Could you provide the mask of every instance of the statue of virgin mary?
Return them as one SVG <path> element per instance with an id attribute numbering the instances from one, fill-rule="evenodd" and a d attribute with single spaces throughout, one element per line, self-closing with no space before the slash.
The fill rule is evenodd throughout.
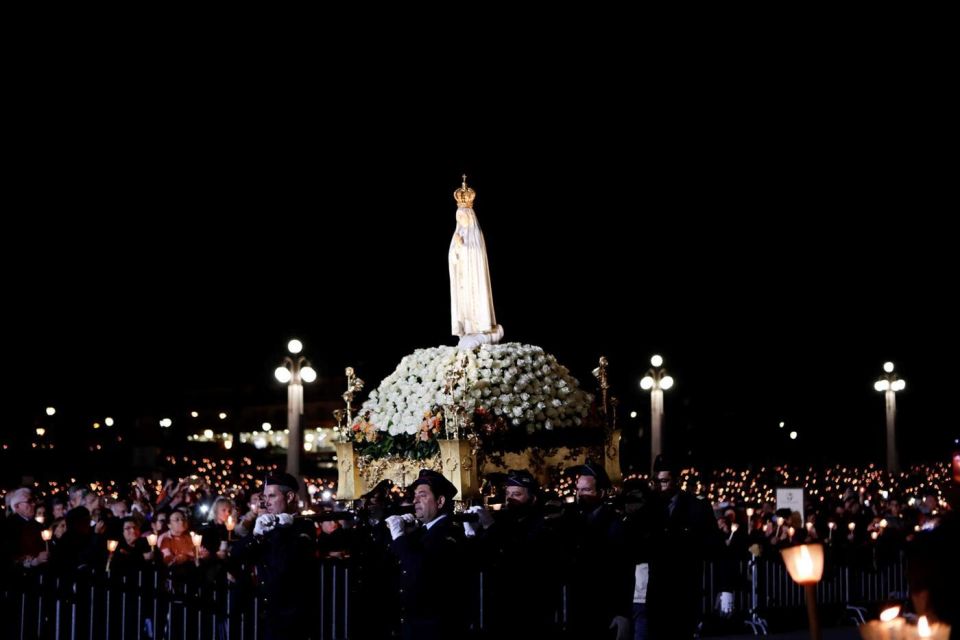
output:
<path id="1" fill-rule="evenodd" d="M 464 174 L 462 186 L 453 193 L 458 206 L 456 214 L 456 227 L 450 246 L 448 258 L 450 277 L 452 334 L 461 337 L 457 347 L 467 350 L 482 344 L 497 344 L 503 336 L 503 328 L 496 323 L 488 263 L 484 239 L 473 206 L 475 191 L 468 187 Z"/>

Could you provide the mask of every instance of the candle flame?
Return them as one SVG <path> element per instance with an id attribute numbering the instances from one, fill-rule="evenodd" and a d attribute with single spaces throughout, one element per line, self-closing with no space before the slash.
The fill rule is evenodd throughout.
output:
<path id="1" fill-rule="evenodd" d="M 796 566 L 798 575 L 803 579 L 810 579 L 813 575 L 813 561 L 806 545 L 800 547 L 799 556 Z"/>
<path id="2" fill-rule="evenodd" d="M 41 537 L 43 541 L 50 541 L 52 537 L 52 530 L 50 529 L 46 529 L 41 531 Z"/>
<path id="3" fill-rule="evenodd" d="M 930 627 L 926 616 L 919 616 L 917 624 L 917 631 L 919 637 L 924 638 L 932 637 L 932 632 Z"/>
<path id="4" fill-rule="evenodd" d="M 235 526 L 235 522 L 232 515 L 228 515 L 227 520 L 226 518 L 225 526 L 228 531 L 230 531 L 234 530 Z"/>
<path id="5" fill-rule="evenodd" d="M 107 547 L 108 551 L 112 554 L 117 548 L 119 544 L 117 540 L 108 540 L 107 543 Z"/>
<path id="6" fill-rule="evenodd" d="M 156 546 L 158 536 L 154 533 L 150 533 L 152 534 L 148 534 L 147 539 L 149 546 L 152 548 Z"/>
<path id="7" fill-rule="evenodd" d="M 889 622 L 893 620 L 899 616 L 900 610 L 900 606 L 896 606 L 885 609 L 881 612 L 879 617 L 881 621 L 885 622 Z"/>

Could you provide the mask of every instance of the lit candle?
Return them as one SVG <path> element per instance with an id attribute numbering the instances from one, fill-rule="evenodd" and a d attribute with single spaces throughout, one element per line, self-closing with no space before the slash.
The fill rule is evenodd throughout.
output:
<path id="1" fill-rule="evenodd" d="M 751 507 L 746 509 L 746 515 L 749 520 L 750 517 L 751 519 L 754 514 L 755 510 Z"/>
<path id="2" fill-rule="evenodd" d="M 834 530 L 836 526 L 836 522 L 828 522 L 828 527 L 829 531 L 828 536 L 828 542 L 832 541 L 832 535 Z"/>
<path id="3" fill-rule="evenodd" d="M 777 525 L 777 529 L 775 535 L 776 538 L 778 538 L 780 534 L 782 526 L 783 525 L 785 521 L 783 517 L 777 517 L 776 521 Z"/>
<path id="4" fill-rule="evenodd" d="M 151 552 L 153 552 L 157 543 L 158 535 L 153 533 L 147 535 L 147 542 L 151 549 Z"/>
<path id="5" fill-rule="evenodd" d="M 46 550 L 49 554 L 49 542 L 52 538 L 53 533 L 51 529 L 45 529 L 41 531 L 41 537 L 45 544 Z"/>
<path id="6" fill-rule="evenodd" d="M 225 522 L 225 527 L 227 531 L 227 541 L 231 540 L 232 534 L 233 529 L 234 530 L 235 526 L 235 522 L 232 515 L 228 515 L 228 516 Z"/>
<path id="7" fill-rule="evenodd" d="M 197 533 L 191 532 L 191 537 L 193 544 L 195 548 L 195 565 L 199 567 L 200 557 L 200 548 L 202 541 L 202 535 Z"/>
<path id="8" fill-rule="evenodd" d="M 43 515 L 38 515 L 36 516 L 35 517 L 35 521 L 40 524 L 44 524 L 45 518 Z"/>
<path id="9" fill-rule="evenodd" d="M 918 637 L 923 638 L 928 638 L 933 636 L 932 631 L 926 616 L 922 615 L 918 618 L 917 625 L 917 629 Z"/>
<path id="10" fill-rule="evenodd" d="M 110 566 L 114 553 L 117 548 L 119 544 L 117 540 L 107 540 L 107 548 L 109 553 L 108 560 L 106 566 L 106 572 L 109 573 L 110 571 Z"/>
<path id="11" fill-rule="evenodd" d="M 730 528 L 731 532 L 727 541 L 728 545 L 732 540 L 735 532 L 738 530 L 739 526 L 737 523 L 733 523 Z"/>
<path id="12" fill-rule="evenodd" d="M 867 624 L 868 629 L 876 630 L 879 629 L 879 633 L 867 635 L 865 633 L 863 637 L 871 637 L 882 638 L 882 640 L 893 640 L 903 638 L 903 634 L 904 619 L 899 616 L 900 610 L 900 606 L 893 606 L 882 611 L 879 616 L 879 621 L 874 621 Z"/>
<path id="13" fill-rule="evenodd" d="M 793 540 L 795 533 L 795 529 L 793 526 L 789 526 L 787 530 L 789 540 Z"/>

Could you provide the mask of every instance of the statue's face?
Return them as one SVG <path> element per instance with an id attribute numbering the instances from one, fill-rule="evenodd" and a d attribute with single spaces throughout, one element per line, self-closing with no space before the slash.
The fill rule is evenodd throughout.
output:
<path id="1" fill-rule="evenodd" d="M 467 227 L 472 225 L 472 217 L 466 211 L 462 210 L 458 210 L 456 216 L 457 222 L 460 226 Z"/>

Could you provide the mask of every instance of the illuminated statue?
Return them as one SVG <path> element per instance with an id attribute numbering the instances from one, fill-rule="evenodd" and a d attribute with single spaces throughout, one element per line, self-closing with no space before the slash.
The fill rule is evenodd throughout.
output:
<path id="1" fill-rule="evenodd" d="M 466 176 L 463 176 L 463 185 L 453 193 L 458 205 L 456 215 L 457 225 L 451 242 L 448 259 L 450 275 L 452 334 L 461 337 L 457 347 L 470 349 L 483 344 L 497 344 L 503 336 L 503 328 L 496 323 L 487 257 L 484 238 L 473 208 L 475 193 L 466 183 Z"/>

